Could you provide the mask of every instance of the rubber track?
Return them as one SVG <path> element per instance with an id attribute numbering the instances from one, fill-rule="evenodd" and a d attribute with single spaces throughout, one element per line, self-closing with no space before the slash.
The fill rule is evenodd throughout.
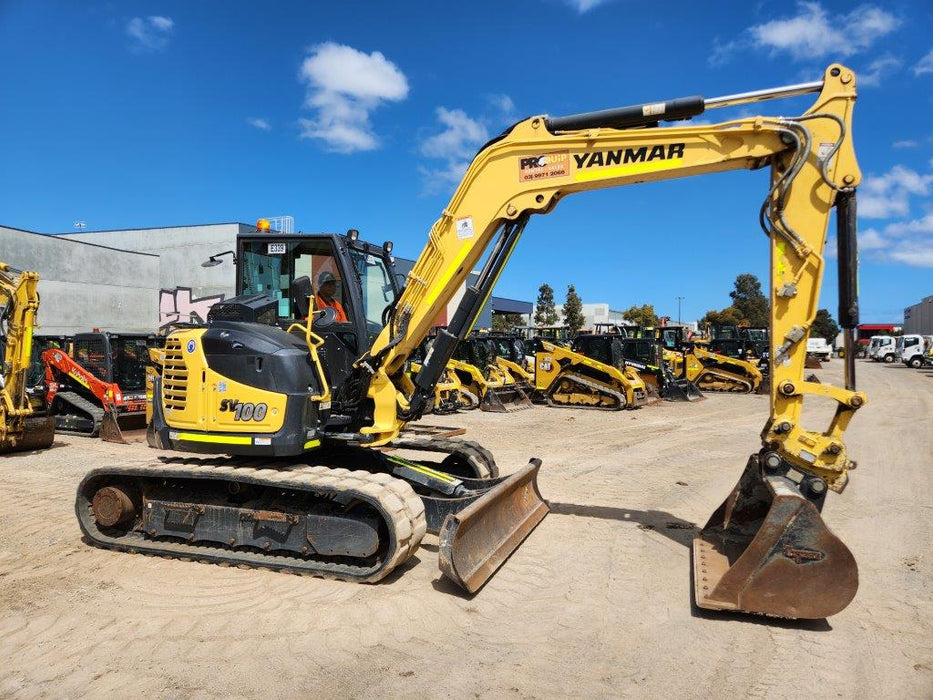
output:
<path id="1" fill-rule="evenodd" d="M 558 383 L 562 377 L 570 378 L 574 381 L 608 395 L 616 398 L 618 405 L 614 407 L 593 406 L 585 405 L 557 403 L 551 398 L 553 391 L 548 393 L 546 397 L 548 405 L 555 407 L 580 408 L 613 411 L 624 410 L 627 406 L 627 400 L 625 395 L 607 387 L 604 383 L 596 382 L 576 373 L 569 372 L 559 375 L 552 385 L 556 388 Z"/>
<path id="2" fill-rule="evenodd" d="M 87 437 L 96 437 L 99 435 L 103 418 L 105 414 L 103 408 L 89 401 L 75 392 L 62 392 L 55 395 L 65 403 L 70 405 L 88 414 L 93 421 L 94 427 L 92 432 L 62 429 L 56 428 L 56 433 L 64 435 L 73 435 Z"/>
<path id="3" fill-rule="evenodd" d="M 751 382 L 737 374 L 714 368 L 704 367 L 704 371 L 698 376 L 698 381 L 694 382 L 701 390 L 726 393 L 753 393 L 754 390 Z M 703 378 L 707 373 L 726 381 L 738 383 L 745 386 L 743 390 L 732 389 L 725 390 L 712 387 L 702 386 Z"/>
<path id="4" fill-rule="evenodd" d="M 244 466 L 226 459 L 199 460 L 181 459 L 142 465 L 119 466 L 95 470 L 86 475 L 79 486 L 75 507 L 81 529 L 94 545 L 108 549 L 210 563 L 272 569 L 324 578 L 373 583 L 383 578 L 415 553 L 426 531 L 423 502 L 407 483 L 388 474 L 307 465 L 293 466 L 286 470 Z M 318 562 L 295 555 L 266 554 L 255 550 L 234 550 L 218 544 L 190 543 L 162 540 L 147 540 L 141 533 L 132 532 L 133 541 L 112 538 L 98 531 L 89 504 L 92 493 L 85 499 L 80 495 L 85 484 L 91 478 L 106 475 L 123 475 L 150 478 L 218 478 L 263 486 L 311 492 L 325 496 L 348 493 L 375 507 L 390 526 L 390 550 L 374 568 L 331 562 Z"/>
<path id="5" fill-rule="evenodd" d="M 474 478 L 482 479 L 495 478 L 499 476 L 499 471 L 493 456 L 488 450 L 474 441 L 438 438 L 409 438 L 401 437 L 390 443 L 391 447 L 451 455 L 457 453 L 466 459 L 471 465 L 474 471 Z"/>

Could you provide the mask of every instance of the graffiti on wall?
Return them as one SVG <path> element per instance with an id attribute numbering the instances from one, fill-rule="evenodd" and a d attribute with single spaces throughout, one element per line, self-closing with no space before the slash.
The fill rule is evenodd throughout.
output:
<path id="1" fill-rule="evenodd" d="M 160 289 L 159 310 L 159 326 L 163 328 L 173 323 L 204 323 L 211 307 L 225 298 L 222 294 L 193 298 L 191 288 L 185 287 L 177 287 L 173 289 Z"/>

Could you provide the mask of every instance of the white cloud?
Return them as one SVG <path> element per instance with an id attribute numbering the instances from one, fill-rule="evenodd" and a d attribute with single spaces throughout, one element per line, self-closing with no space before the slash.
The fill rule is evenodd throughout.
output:
<path id="1" fill-rule="evenodd" d="M 912 169 L 897 165 L 882 176 L 869 176 L 859 189 L 858 214 L 864 218 L 889 218 L 897 216 L 907 216 L 909 212 L 909 196 L 914 195 L 927 195 L 933 182 L 933 175 L 921 175 Z"/>
<path id="2" fill-rule="evenodd" d="M 890 222 L 881 228 L 869 228 L 859 233 L 859 249 L 869 257 L 880 262 L 897 263 L 918 267 L 933 267 L 933 215 L 928 202 L 924 202 L 925 213 L 917 218 L 910 218 L 910 197 L 928 197 L 933 189 L 933 174 L 922 175 L 902 166 L 896 166 L 882 176 L 867 179 L 860 189 L 858 208 L 860 216 L 864 218 L 881 218 L 902 217 L 903 220 Z"/>
<path id="3" fill-rule="evenodd" d="M 821 59 L 828 56 L 847 57 L 868 49 L 879 39 L 893 32 L 900 24 L 900 20 L 894 15 L 878 7 L 867 5 L 859 6 L 847 14 L 830 15 L 818 1 L 798 2 L 798 13 L 792 17 L 774 20 L 749 27 L 740 38 L 724 43 L 716 42 L 709 60 L 712 65 L 722 64 L 738 50 L 752 48 L 769 50 L 773 55 L 788 54 L 795 60 Z"/>
<path id="4" fill-rule="evenodd" d="M 933 73 L 933 48 L 914 66 L 913 71 L 917 76 L 929 73 Z"/>
<path id="5" fill-rule="evenodd" d="M 583 14 L 609 1 L 610 0 L 566 0 L 567 4 L 574 8 L 578 13 Z"/>
<path id="6" fill-rule="evenodd" d="M 426 181 L 426 190 L 430 192 L 441 191 L 459 182 L 479 147 L 489 139 L 489 131 L 482 121 L 469 117 L 463 110 L 438 107 L 436 111 L 437 120 L 443 128 L 440 132 L 433 134 L 421 142 L 419 150 L 423 157 L 443 161 L 443 166 L 436 168 L 421 167 L 420 170 Z"/>
<path id="7" fill-rule="evenodd" d="M 880 86 L 882 78 L 896 71 L 901 67 L 902 63 L 898 58 L 890 55 L 885 55 L 871 62 L 865 70 L 858 73 L 858 84 L 863 87 L 868 86 L 875 87 Z"/>
<path id="8" fill-rule="evenodd" d="M 504 119 L 511 121 L 515 119 L 516 106 L 513 100 L 509 95 L 503 94 L 492 94 L 487 97 L 491 105 L 500 112 Z"/>
<path id="9" fill-rule="evenodd" d="M 247 123 L 252 126 L 260 130 L 265 131 L 270 131 L 272 127 L 269 121 L 263 118 L 257 118 L 253 117 L 247 119 Z"/>
<path id="10" fill-rule="evenodd" d="M 136 52 L 151 52 L 158 51 L 166 47 L 168 43 L 175 24 L 171 18 L 162 16 L 149 16 L 145 18 L 139 17 L 132 18 L 126 25 L 126 33 L 132 39 L 131 49 Z"/>
<path id="11" fill-rule="evenodd" d="M 331 151 L 346 153 L 379 148 L 379 140 L 371 127 L 370 113 L 385 102 L 397 102 L 407 98 L 409 88 L 407 78 L 398 67 L 378 51 L 367 54 L 349 46 L 328 42 L 314 47 L 302 64 L 298 79 L 308 87 L 304 106 L 316 113 L 313 119 L 299 119 L 302 129 L 301 138 L 321 139 Z"/>
<path id="12" fill-rule="evenodd" d="M 915 140 L 908 139 L 906 140 L 901 140 L 893 142 L 892 145 L 893 148 L 915 148 L 919 146 L 919 143 Z"/>

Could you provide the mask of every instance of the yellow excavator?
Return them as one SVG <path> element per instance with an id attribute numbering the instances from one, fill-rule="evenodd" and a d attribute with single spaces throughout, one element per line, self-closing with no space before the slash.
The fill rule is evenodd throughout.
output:
<path id="1" fill-rule="evenodd" d="M 852 329 L 857 325 L 855 189 L 861 180 L 851 136 L 857 77 L 843 65 L 832 64 L 819 81 L 710 99 L 690 97 L 562 117 L 536 116 L 518 122 L 478 150 L 400 291 L 394 287 L 390 269 L 377 247 L 362 243 L 356 230 L 330 240 L 283 236 L 238 240 L 238 296 L 213 308 L 206 325 L 175 331 L 167 339 L 161 375 L 155 382 L 150 445 L 183 453 L 146 464 L 105 467 L 89 472 L 77 489 L 76 514 L 89 543 L 116 550 L 273 568 L 362 581 L 377 581 L 414 554 L 427 528 L 437 530 L 440 571 L 468 591 L 476 592 L 549 510 L 536 488 L 537 459 L 502 480 L 490 454 L 475 443 L 419 444 L 424 453 L 443 457 L 438 466 L 380 451 L 386 445 L 420 448 L 402 430 L 423 415 L 459 341 L 466 338 L 532 214 L 548 214 L 566 197 L 578 192 L 743 169 L 771 171 L 759 218 L 771 245 L 771 378 L 769 415 L 761 434 L 761 449 L 749 457 L 737 485 L 693 541 L 694 587 L 698 607 L 793 618 L 822 618 L 844 609 L 857 592 L 858 572 L 853 555 L 820 516 L 828 491 L 842 492 L 853 466 L 842 438 L 855 411 L 868 400 L 855 387 Z M 803 379 L 806 342 L 816 315 L 825 262 L 823 252 L 827 226 L 835 207 L 840 313 L 848 350 L 844 388 Z M 716 124 L 660 126 L 696 116 L 707 110 L 814 93 L 813 105 L 798 117 L 748 116 Z M 441 329 L 414 379 L 407 370 L 412 354 L 479 264 L 481 274 L 466 288 L 446 329 Z M 837 404 L 828 426 L 819 430 L 800 423 L 804 400 L 813 394 Z M 349 320 L 338 322 L 332 306 L 314 310 L 312 284 L 337 276 L 337 294 Z M 214 458 L 193 459 L 186 453 L 206 453 Z"/>
<path id="2" fill-rule="evenodd" d="M 39 306 L 38 286 L 39 276 L 36 272 L 18 270 L 0 261 L 0 353 L 0 453 L 45 449 L 51 446 L 54 440 L 54 420 L 46 415 L 38 415 L 30 401 L 28 376 L 32 354 L 32 341 L 36 316 Z"/>

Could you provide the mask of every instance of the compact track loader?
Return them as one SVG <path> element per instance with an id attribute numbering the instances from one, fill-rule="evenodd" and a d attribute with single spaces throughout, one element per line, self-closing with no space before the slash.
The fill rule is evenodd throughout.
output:
<path id="1" fill-rule="evenodd" d="M 0 261 L 0 353 L 0 442 L 0 453 L 46 449 L 53 444 L 55 432 L 54 423 L 51 418 L 37 411 L 30 400 L 28 377 L 32 355 L 32 342 L 36 316 L 39 306 L 38 286 L 39 276 L 36 272 L 20 271 Z"/>
<path id="2" fill-rule="evenodd" d="M 440 415 L 448 414 L 463 410 L 473 410 L 480 406 L 480 398 L 465 388 L 460 380 L 456 371 L 450 365 L 436 384 L 435 391 L 435 397 L 431 412 Z M 422 344 L 410 365 L 410 371 L 412 376 L 418 372 L 434 338 L 430 338 Z"/>
<path id="3" fill-rule="evenodd" d="M 45 375 L 46 401 L 59 433 L 89 437 L 99 437 L 107 442 L 126 443 L 122 429 L 145 429 L 147 404 L 146 377 L 150 348 L 158 346 L 159 340 L 154 334 L 131 334 L 94 331 L 75 335 L 71 344 L 71 354 L 62 348 L 51 348 L 42 353 Z"/>
<path id="4" fill-rule="evenodd" d="M 497 354 L 495 360 L 502 371 L 527 388 L 533 402 L 558 407 L 574 407 L 613 410 L 636 408 L 650 401 L 650 393 L 647 385 L 639 375 L 639 368 L 601 362 L 565 346 L 538 338 L 528 343 L 523 339 L 506 335 L 488 334 L 483 336 L 492 346 Z M 525 369 L 525 359 L 534 347 L 534 358 L 530 365 L 532 369 Z"/>
<path id="5" fill-rule="evenodd" d="M 754 362 L 714 352 L 704 345 L 687 341 L 684 326 L 668 326 L 655 329 L 640 329 L 639 334 L 643 337 L 654 337 L 662 342 L 664 349 L 664 359 L 670 366 L 674 375 L 688 379 L 703 391 L 739 393 L 755 393 L 763 390 L 763 373 Z"/>
<path id="6" fill-rule="evenodd" d="M 705 397 L 690 380 L 683 377 L 677 377 L 663 358 L 663 350 L 657 340 L 649 338 L 628 338 L 617 331 L 613 333 L 596 333 L 577 336 L 572 343 L 573 350 L 595 360 L 622 369 L 627 367 L 637 372 L 647 388 L 649 396 L 655 397 L 668 401 L 697 401 Z"/>
<path id="7" fill-rule="evenodd" d="M 482 336 L 466 338 L 458 344 L 453 357 L 448 364 L 448 370 L 453 371 L 461 385 L 471 394 L 480 398 L 480 410 L 505 413 L 530 408 L 532 404 L 527 394 L 527 385 L 522 378 L 514 375 L 497 358 L 497 350 L 494 342 Z"/>
<path id="8" fill-rule="evenodd" d="M 818 82 L 709 99 L 690 97 L 560 117 L 540 115 L 519 121 L 480 149 L 429 235 L 425 247 L 399 291 L 388 261 L 391 247 L 364 245 L 354 229 L 345 236 L 248 236 L 237 241 L 238 296 L 213 308 L 206 325 L 179 330 L 168 336 L 160 376 L 155 380 L 151 445 L 183 454 L 149 464 L 95 469 L 79 484 L 75 512 L 89 542 L 112 549 L 274 568 L 363 581 L 377 581 L 414 554 L 426 529 L 437 529 L 441 572 L 466 590 L 474 593 L 545 516 L 548 509 L 536 488 L 538 458 L 503 479 L 490 453 L 474 443 L 406 439 L 402 430 L 426 412 L 458 343 L 467 337 L 532 215 L 550 213 L 565 197 L 584 191 L 735 170 L 770 168 L 759 219 L 771 245 L 771 392 L 761 449 L 749 458 L 737 486 L 694 540 L 694 590 L 699 607 L 786 617 L 825 617 L 844 609 L 856 593 L 858 575 L 853 556 L 820 517 L 828 491 L 842 492 L 852 466 L 842 437 L 852 417 L 868 398 L 855 388 L 853 330 L 858 325 L 855 191 L 861 178 L 851 137 L 857 78 L 849 68 L 833 63 Z M 840 323 L 846 330 L 846 387 L 804 381 L 806 342 L 817 312 L 827 226 L 835 207 Z M 815 94 L 813 106 L 798 117 L 748 116 L 719 124 L 661 126 L 661 121 L 683 121 L 711 109 L 806 94 Z M 412 354 L 456 295 L 459 306 L 413 378 L 408 370 Z M 802 424 L 802 402 L 813 393 L 836 403 L 837 411 L 825 430 Z M 392 445 L 418 454 L 412 459 L 377 449 Z M 475 268 L 480 274 L 459 293 Z"/>
<path id="9" fill-rule="evenodd" d="M 571 349 L 545 341 L 541 341 L 541 348 L 535 355 L 534 388 L 534 400 L 554 407 L 573 407 L 612 410 L 634 409 L 646 404 L 649 399 L 647 387 L 636 369 L 629 367 L 618 367 L 597 361 Z"/>

